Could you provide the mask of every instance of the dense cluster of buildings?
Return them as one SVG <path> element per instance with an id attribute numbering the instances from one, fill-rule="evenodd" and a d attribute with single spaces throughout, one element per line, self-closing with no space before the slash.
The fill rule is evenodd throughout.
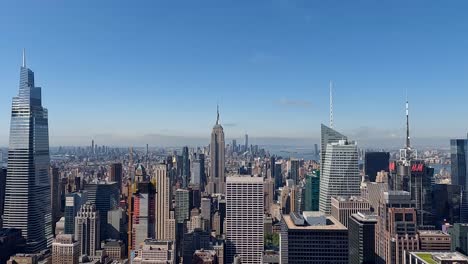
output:
<path id="1" fill-rule="evenodd" d="M 272 155 L 263 149 L 249 144 L 247 134 L 241 146 L 234 140 L 227 145 L 218 110 L 208 147 L 194 148 L 184 147 L 179 151 L 143 151 L 131 148 L 128 152 L 117 148 L 99 147 L 93 141 L 90 147 L 79 149 L 65 159 L 50 161 L 47 109 L 42 106 L 41 89 L 34 84 L 34 75 L 23 58 L 18 96 L 13 98 L 8 167 L 0 169 L 0 263 L 170 263 L 209 263 L 213 264 L 236 263 L 388 263 L 393 264 L 416 263 L 468 263 L 468 194 L 467 165 L 468 139 L 451 140 L 452 184 L 436 184 L 433 169 L 417 155 L 410 142 L 408 110 L 406 143 L 395 159 L 387 152 L 366 152 L 363 156 L 357 144 L 331 126 L 322 125 L 320 161 L 312 161 Z"/>

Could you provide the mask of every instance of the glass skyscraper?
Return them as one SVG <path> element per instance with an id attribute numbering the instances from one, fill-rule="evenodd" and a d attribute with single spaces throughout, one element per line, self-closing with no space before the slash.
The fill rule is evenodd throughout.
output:
<path id="1" fill-rule="evenodd" d="M 452 176 L 451 181 L 453 185 L 461 185 L 463 194 L 462 199 L 460 214 L 460 220 L 465 224 L 468 220 L 468 209 L 467 174 L 467 163 L 468 139 L 453 139 L 450 141 L 451 147 L 451 174 Z"/>
<path id="2" fill-rule="evenodd" d="M 37 252 L 51 246 L 53 237 L 52 232 L 51 197 L 49 174 L 49 165 L 50 161 L 49 152 L 48 119 L 48 113 L 46 108 L 42 107 L 40 87 L 35 87 L 34 80 L 34 73 L 26 67 L 25 56 L 23 52 L 23 64 L 20 71 L 19 95 L 13 98 L 12 107 L 6 188 L 4 215 L 4 227 L 21 229 L 23 237 L 27 240 L 26 252 Z"/>

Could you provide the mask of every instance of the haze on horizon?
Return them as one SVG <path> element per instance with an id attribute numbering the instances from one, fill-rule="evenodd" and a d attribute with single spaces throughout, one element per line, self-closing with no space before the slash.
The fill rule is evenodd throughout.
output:
<path id="1" fill-rule="evenodd" d="M 468 89 L 468 34 L 459 34 L 468 30 L 467 3 L 463 1 L 444 3 L 428 1 L 394 1 L 386 3 L 363 1 L 356 3 L 317 3 L 278 0 L 258 3 L 222 3 L 218 1 L 188 2 L 165 2 L 117 3 L 108 1 L 52 2 L 25 1 L 0 4 L 0 26 L 1 38 L 9 41 L 0 41 L 0 86 L 3 92 L 0 98 L 0 146 L 7 146 L 12 99 L 17 93 L 22 49 L 26 48 L 28 65 L 35 73 L 36 85 L 42 87 L 43 104 L 49 111 L 50 142 L 52 146 L 88 145 L 93 137 L 99 145 L 139 145 L 208 144 L 211 130 L 216 118 L 216 103 L 220 103 L 221 121 L 228 139 L 237 138 L 239 143 L 243 142 L 243 134 L 248 133 L 253 143 L 266 144 L 312 145 L 319 142 L 320 123 L 329 124 L 329 80 L 334 82 L 334 109 L 335 129 L 365 145 L 387 145 L 399 147 L 404 143 L 404 106 L 406 89 L 410 102 L 412 143 L 416 145 L 432 144 L 448 146 L 448 138 L 465 137 L 467 129 L 466 125 Z"/>

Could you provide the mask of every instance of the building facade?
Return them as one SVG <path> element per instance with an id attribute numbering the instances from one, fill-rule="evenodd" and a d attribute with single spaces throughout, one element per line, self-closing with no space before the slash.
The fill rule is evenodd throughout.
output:
<path id="1" fill-rule="evenodd" d="M 95 256 L 97 251 L 100 247 L 100 217 L 99 212 L 94 204 L 88 202 L 82 206 L 80 210 L 75 218 L 75 238 L 78 242 L 80 246 L 80 250 L 79 251 L 80 255 Z"/>
<path id="2" fill-rule="evenodd" d="M 377 223 L 377 216 L 372 214 L 355 213 L 351 215 L 348 226 L 349 248 L 349 264 L 371 264 L 376 263 L 375 244 L 375 227 Z"/>
<path id="3" fill-rule="evenodd" d="M 74 240 L 73 235 L 67 234 L 61 234 L 57 235 L 52 245 L 52 264 L 79 264 L 79 256 L 80 252 L 79 245 L 78 241 Z"/>
<path id="4" fill-rule="evenodd" d="M 211 134 L 210 151 L 210 179 L 208 183 L 208 194 L 218 193 L 225 194 L 225 186 L 226 182 L 225 173 L 225 138 L 223 128 L 219 121 L 219 110 L 217 113 L 217 120 Z"/>

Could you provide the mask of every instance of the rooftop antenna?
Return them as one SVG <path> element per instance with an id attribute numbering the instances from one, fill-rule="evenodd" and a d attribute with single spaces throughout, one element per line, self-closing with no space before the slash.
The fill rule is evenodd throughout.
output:
<path id="1" fill-rule="evenodd" d="M 219 104 L 217 104 L 217 118 L 216 125 L 219 125 Z"/>
<path id="2" fill-rule="evenodd" d="M 333 83 L 331 80 L 329 84 L 330 100 L 330 128 L 333 128 L 334 124 L 333 123 Z"/>
<path id="3" fill-rule="evenodd" d="M 410 140 L 410 136 L 409 119 L 409 105 L 408 96 L 408 92 L 406 89 L 406 148 L 409 149 L 411 148 Z"/>
<path id="4" fill-rule="evenodd" d="M 22 58 L 22 67 L 26 67 L 26 59 L 25 50 L 23 47 Z"/>

